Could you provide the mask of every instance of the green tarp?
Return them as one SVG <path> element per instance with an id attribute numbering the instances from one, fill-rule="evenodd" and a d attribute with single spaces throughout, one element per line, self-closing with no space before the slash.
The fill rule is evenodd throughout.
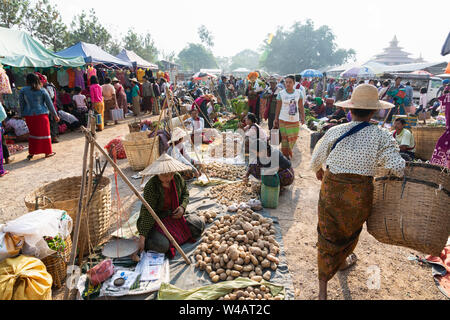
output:
<path id="1" fill-rule="evenodd" d="M 0 63 L 15 67 L 34 67 L 43 68 L 56 66 L 73 67 L 83 66 L 85 63 L 83 57 L 64 58 L 46 49 L 41 42 L 33 38 L 27 32 L 0 27 Z"/>
<path id="2" fill-rule="evenodd" d="M 247 278 L 240 277 L 232 281 L 227 281 L 188 290 L 184 290 L 167 283 L 163 283 L 158 293 L 157 300 L 216 300 L 221 297 L 222 297 L 236 289 L 240 289 L 252 286 L 259 286 L 263 284 L 267 286 L 270 290 L 272 295 L 275 296 L 281 293 L 285 294 L 284 287 L 282 286 L 278 286 L 264 280 L 257 282 Z"/>

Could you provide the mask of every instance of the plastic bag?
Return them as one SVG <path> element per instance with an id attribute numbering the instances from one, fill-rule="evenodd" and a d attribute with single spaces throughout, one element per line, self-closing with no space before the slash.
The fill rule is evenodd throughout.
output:
<path id="1" fill-rule="evenodd" d="M 97 285 L 103 282 L 109 278 L 114 274 L 114 267 L 111 259 L 108 259 L 103 261 L 94 267 L 92 269 L 88 270 L 87 275 L 92 285 Z"/>
<path id="2" fill-rule="evenodd" d="M 51 293 L 52 281 L 52 277 L 47 271 L 45 266 L 42 261 L 36 258 L 22 255 L 15 258 L 9 258 L 2 262 L 0 262 L 0 300 L 51 300 L 52 298 Z"/>
<path id="3" fill-rule="evenodd" d="M 0 261 L 3 261 L 4 259 L 16 256 L 20 253 L 20 250 L 23 246 L 24 242 L 24 238 L 19 236 L 13 235 L 11 233 L 7 232 L 6 233 L 2 231 L 5 225 L 0 225 Z"/>
<path id="4" fill-rule="evenodd" d="M 70 233 L 72 229 L 72 220 L 64 210 L 50 209 L 46 209 L 44 210 L 39 210 L 28 213 L 12 221 L 7 222 L 3 229 L 4 232 L 9 232 L 16 236 L 23 236 L 25 241 L 23 249 L 24 254 L 36 257 L 42 259 L 56 252 L 50 249 L 43 237 L 45 236 L 52 237 L 59 235 L 63 237 Z"/>
<path id="5" fill-rule="evenodd" d="M 112 155 L 112 149 L 115 148 L 116 150 L 117 159 L 125 159 L 127 158 L 124 147 L 123 146 L 122 141 L 120 138 L 116 138 L 112 140 L 103 148 L 107 149 L 107 150 L 111 157 Z"/>

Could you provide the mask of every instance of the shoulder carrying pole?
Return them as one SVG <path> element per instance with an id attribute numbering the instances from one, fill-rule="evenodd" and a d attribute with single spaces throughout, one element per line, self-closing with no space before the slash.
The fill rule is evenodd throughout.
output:
<path id="1" fill-rule="evenodd" d="M 177 250 L 182 256 L 187 264 L 191 263 L 187 256 L 167 229 L 164 225 L 160 219 L 148 203 L 130 181 L 122 171 L 117 165 L 109 156 L 105 150 L 100 146 L 92 136 L 90 132 L 86 128 L 82 127 L 82 130 L 85 134 L 88 140 L 92 142 L 122 178 L 124 181 L 130 188 L 146 208 L 163 231 L 165 235 L 174 246 Z"/>

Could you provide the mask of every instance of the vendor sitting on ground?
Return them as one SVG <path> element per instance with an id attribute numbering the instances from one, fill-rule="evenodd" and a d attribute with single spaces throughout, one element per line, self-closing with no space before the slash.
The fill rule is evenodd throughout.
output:
<path id="1" fill-rule="evenodd" d="M 258 125 L 256 116 L 252 113 L 249 112 L 244 119 L 246 126 L 244 127 L 245 135 L 245 136 L 249 138 L 260 139 L 264 141 L 268 140 L 267 139 L 267 136 L 265 130 Z"/>
<path id="2" fill-rule="evenodd" d="M 246 174 L 243 181 L 247 182 L 250 175 L 254 176 L 257 179 L 261 180 L 261 174 L 272 175 L 278 173 L 280 181 L 280 188 L 288 186 L 292 184 L 295 178 L 294 171 L 290 160 L 283 155 L 280 151 L 270 146 L 266 140 L 254 140 L 250 142 L 250 163 Z M 275 159 L 279 162 L 277 164 Z"/>
<path id="3" fill-rule="evenodd" d="M 200 217 L 195 214 L 186 214 L 186 208 L 189 202 L 189 192 L 186 183 L 178 172 L 189 170 L 191 168 L 183 164 L 166 154 L 163 154 L 141 173 L 144 175 L 154 175 L 145 186 L 143 196 L 150 206 L 179 245 L 189 242 L 193 242 L 200 237 L 205 227 L 205 223 Z M 175 255 L 175 249 L 147 209 L 143 204 L 137 222 L 137 229 L 140 235 L 139 244 L 139 251 L 150 250 L 161 253 L 168 253 L 171 258 Z"/>
<path id="4" fill-rule="evenodd" d="M 195 177 L 199 177 L 200 173 L 194 165 L 195 164 L 194 160 L 190 158 L 187 151 L 185 147 L 184 140 L 185 136 L 187 135 L 185 131 L 178 127 L 173 130 L 171 139 L 168 143 L 170 148 L 167 150 L 167 154 L 184 164 L 190 167 L 191 169 L 182 173 L 182 177 L 186 180 L 189 180 Z"/>
<path id="5" fill-rule="evenodd" d="M 413 161 L 415 157 L 415 144 L 414 137 L 410 130 L 405 128 L 406 124 L 405 120 L 401 118 L 397 118 L 394 123 L 394 127 L 395 131 L 393 132 L 393 136 L 397 142 L 400 148 L 400 156 L 407 161 Z"/>
<path id="6" fill-rule="evenodd" d="M 347 113 L 346 114 L 345 109 L 341 107 L 338 107 L 336 111 L 329 117 L 327 118 L 330 120 L 346 120 L 342 122 L 347 122 L 347 117 L 346 119 Z"/>
<path id="7" fill-rule="evenodd" d="M 318 119 L 320 119 L 327 116 L 326 111 L 325 105 L 323 99 L 319 97 L 317 97 L 313 100 L 315 101 L 315 106 L 313 103 L 312 112 L 314 116 Z"/>

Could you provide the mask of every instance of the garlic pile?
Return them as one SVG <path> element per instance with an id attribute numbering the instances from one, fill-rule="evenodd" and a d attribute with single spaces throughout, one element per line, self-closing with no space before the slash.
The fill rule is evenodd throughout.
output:
<path id="1" fill-rule="evenodd" d="M 205 270 L 213 282 L 234 280 L 239 277 L 246 277 L 259 282 L 263 279 L 269 281 L 271 277 L 271 272 L 276 270 L 280 260 L 276 257 L 280 251 L 279 246 L 275 239 L 275 230 L 272 219 L 266 218 L 250 209 L 238 210 L 236 214 L 232 215 L 227 214 L 215 221 L 213 226 L 206 230 L 201 242 L 194 253 L 197 262 L 195 266 L 201 270 Z"/>
<path id="2" fill-rule="evenodd" d="M 206 173 L 209 177 L 214 177 L 228 180 L 233 181 L 244 178 L 245 174 L 246 174 L 246 170 L 245 166 L 241 166 L 225 164 L 214 162 L 209 164 L 204 164 L 204 166 Z"/>
<path id="3" fill-rule="evenodd" d="M 263 285 L 257 286 L 250 286 L 246 288 L 239 289 L 235 289 L 230 293 L 224 296 L 219 298 L 218 300 L 284 300 L 284 294 L 279 294 L 275 296 L 272 295 L 270 290 L 267 286 Z"/>
<path id="4" fill-rule="evenodd" d="M 209 196 L 212 199 L 217 199 L 217 202 L 224 205 L 229 206 L 235 203 L 247 202 L 252 199 L 256 199 L 259 198 L 261 183 L 259 182 L 250 182 L 246 185 L 243 181 L 238 183 L 232 183 L 215 186 L 210 189 Z"/>

